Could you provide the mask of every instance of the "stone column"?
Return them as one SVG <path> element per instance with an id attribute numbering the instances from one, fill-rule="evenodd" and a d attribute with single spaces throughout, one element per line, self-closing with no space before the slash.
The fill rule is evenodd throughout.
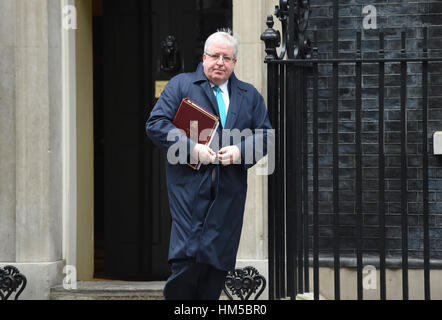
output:
<path id="1" fill-rule="evenodd" d="M 59 0 L 0 0 L 0 109 L 0 126 L 1 130 L 0 147 L 1 156 L 0 169 L 2 176 L 0 184 L 1 221 L 0 238 L 0 265 L 11 264 L 17 266 L 28 279 L 28 286 L 20 298 L 37 299 L 44 299 L 48 297 L 49 287 L 61 282 L 62 268 L 62 154 L 61 146 L 62 132 L 61 51 L 61 9 Z"/>
<path id="2" fill-rule="evenodd" d="M 0 178 L 0 261 L 15 261 L 15 190 L 16 186 L 15 175 L 16 158 L 15 109 L 15 46 L 16 42 L 15 14 L 15 0 L 1 0 L 0 3 Z"/>

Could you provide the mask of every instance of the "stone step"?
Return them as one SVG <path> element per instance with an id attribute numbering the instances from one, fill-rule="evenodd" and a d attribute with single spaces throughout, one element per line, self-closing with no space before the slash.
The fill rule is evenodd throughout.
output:
<path id="1" fill-rule="evenodd" d="M 166 281 L 152 282 L 138 282 L 116 281 L 78 281 L 76 289 L 64 289 L 62 285 L 56 286 L 50 289 L 50 300 L 164 300 L 162 291 Z"/>

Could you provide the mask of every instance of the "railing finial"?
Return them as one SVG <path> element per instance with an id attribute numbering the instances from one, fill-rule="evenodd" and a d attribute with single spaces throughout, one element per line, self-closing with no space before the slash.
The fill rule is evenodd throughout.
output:
<path id="1" fill-rule="evenodd" d="M 306 31 L 311 11 L 309 0 L 298 0 L 294 1 L 280 0 L 279 5 L 275 6 L 274 14 L 281 22 L 282 28 L 282 35 L 277 31 L 272 28 L 274 24 L 272 15 L 267 16 L 267 22 L 268 28 L 261 36 L 261 40 L 265 41 L 267 55 L 265 60 L 283 60 L 287 51 L 289 58 L 300 59 L 311 58 L 312 50 L 311 42 L 306 35 Z M 281 37 L 282 39 L 282 44 L 279 56 L 277 54 L 275 49 L 281 45 Z M 289 39 L 291 39 L 289 49 L 288 46 Z"/>
<path id="2" fill-rule="evenodd" d="M 265 44 L 265 50 L 267 54 L 266 58 L 264 59 L 267 61 L 277 59 L 277 53 L 276 48 L 280 46 L 280 41 L 281 37 L 279 31 L 274 30 L 273 27 L 274 23 L 272 15 L 268 15 L 266 23 L 268 27 L 261 36 L 260 38 Z"/>

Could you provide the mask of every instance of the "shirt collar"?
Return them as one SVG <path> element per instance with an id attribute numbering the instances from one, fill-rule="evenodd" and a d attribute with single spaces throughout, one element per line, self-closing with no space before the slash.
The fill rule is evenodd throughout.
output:
<path id="1" fill-rule="evenodd" d="M 218 86 L 220 89 L 222 93 L 227 93 L 228 91 L 228 86 L 229 80 L 226 81 L 226 82 Z M 210 82 L 209 82 L 212 89 L 215 85 L 216 84 L 214 84 Z"/>

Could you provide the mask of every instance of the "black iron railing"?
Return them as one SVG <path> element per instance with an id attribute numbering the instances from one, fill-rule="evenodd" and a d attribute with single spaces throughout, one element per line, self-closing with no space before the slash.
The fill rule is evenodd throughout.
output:
<path id="1" fill-rule="evenodd" d="M 398 55 L 389 54 L 386 58 L 384 33 L 379 30 L 377 55 L 364 56 L 362 49 L 361 31 L 356 33 L 356 49 L 351 56 L 341 57 L 338 46 L 339 1 L 333 0 L 333 43 L 331 57 L 319 57 L 317 42 L 317 30 L 313 34 L 313 47 L 306 35 L 307 24 L 310 12 L 309 1 L 293 0 L 281 0 L 275 11 L 275 15 L 281 21 L 282 33 L 273 29 L 273 16 L 267 16 L 267 28 L 260 38 L 265 42 L 268 85 L 268 106 L 270 118 L 276 132 L 275 151 L 276 170 L 269 178 L 269 299 L 295 298 L 297 294 L 311 291 L 309 268 L 313 268 L 313 291 L 315 299 L 319 299 L 320 286 L 319 275 L 320 260 L 330 262 L 334 269 L 334 299 L 341 299 L 341 273 L 342 263 L 345 259 L 355 261 L 357 277 L 357 299 L 363 299 L 363 257 L 366 250 L 364 232 L 365 191 L 372 190 L 376 196 L 370 196 L 370 201 L 376 203 L 375 212 L 377 223 L 373 229 L 377 236 L 370 248 L 371 260 L 376 261 L 380 277 L 380 299 L 387 299 L 386 270 L 388 266 L 387 255 L 392 249 L 388 242 L 386 222 L 388 210 L 393 203 L 397 203 L 400 220 L 400 253 L 394 257 L 399 259 L 402 272 L 402 296 L 404 300 L 409 299 L 409 203 L 407 187 L 410 183 L 409 166 L 409 127 L 417 123 L 413 138 L 417 148 L 412 152 L 419 160 L 421 173 L 412 178 L 419 180 L 422 208 L 416 214 L 422 222 L 422 255 L 420 267 L 424 269 L 424 298 L 430 300 L 430 246 L 429 193 L 429 138 L 431 134 L 428 128 L 429 69 L 432 63 L 442 62 L 442 57 L 428 57 L 428 30 L 424 27 L 421 53 L 410 56 L 406 52 L 406 31 L 401 32 L 401 47 Z M 341 142 L 340 121 L 340 66 L 354 67 L 354 118 L 352 118 L 351 151 L 346 150 Z M 377 115 L 369 121 L 372 127 L 371 144 L 367 144 L 364 129 L 363 90 L 364 66 L 376 66 Z M 394 66 L 399 70 L 399 83 L 393 84 L 399 88 L 399 105 L 395 114 L 399 124 L 394 135 L 388 131 L 385 105 L 386 69 Z M 321 139 L 328 139 L 327 135 L 320 135 L 321 125 L 319 111 L 321 67 L 328 66 L 331 73 L 326 75 L 331 87 L 329 100 L 332 116 L 327 133 L 332 136 L 327 142 L 331 148 L 321 152 Z M 407 115 L 410 109 L 407 105 L 407 77 L 409 64 L 419 64 L 420 116 L 409 121 Z M 331 194 L 330 227 L 323 231 L 328 232 L 330 237 L 322 239 L 320 235 L 321 188 L 320 183 L 329 183 Z M 353 223 L 351 231 L 351 241 L 341 234 L 349 227 L 342 223 L 343 199 L 352 203 Z M 389 193 L 393 188 L 385 181 L 397 173 L 397 199 L 392 199 Z M 343 178 L 341 162 L 351 154 L 350 174 Z M 374 187 L 368 187 L 364 177 L 371 168 L 377 173 L 373 175 Z M 329 169 L 329 179 L 320 178 L 320 170 Z M 390 154 L 395 154 L 396 164 L 385 163 L 393 159 Z M 351 252 L 349 259 L 342 252 Z M 396 150 L 391 151 L 394 141 Z"/>
<path id="2" fill-rule="evenodd" d="M 229 300 L 234 300 L 235 295 L 239 300 L 258 300 L 258 299 L 266 288 L 266 281 L 264 277 L 260 275 L 257 269 L 251 266 L 248 266 L 244 268 L 237 268 L 233 271 L 229 271 L 226 277 L 226 280 L 224 284 L 223 291 L 225 293 Z"/>
<path id="3" fill-rule="evenodd" d="M 26 286 L 27 282 L 26 278 L 16 267 L 12 266 L 7 266 L 0 268 L 0 300 L 7 300 L 15 292 L 14 300 L 18 300 L 19 297 L 24 290 Z"/>

